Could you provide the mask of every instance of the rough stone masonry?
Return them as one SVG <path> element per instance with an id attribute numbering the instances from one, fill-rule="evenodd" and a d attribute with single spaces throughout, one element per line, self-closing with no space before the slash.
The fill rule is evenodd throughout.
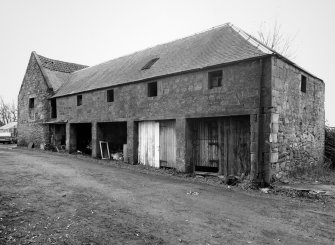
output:
<path id="1" fill-rule="evenodd" d="M 19 95 L 18 143 L 25 146 L 31 141 L 37 146 L 51 142 L 51 128 L 57 124 L 63 127 L 59 132 L 65 133 L 66 145 L 67 151 L 75 151 L 79 148 L 78 139 L 84 135 L 92 147 L 92 157 L 100 157 L 99 140 L 111 139 L 116 128 L 123 131 L 119 135 L 124 136 L 127 150 L 126 161 L 135 164 L 139 162 L 139 125 L 148 122 L 172 121 L 172 134 L 175 149 L 168 151 L 176 169 L 180 171 L 192 172 L 200 169 L 226 175 L 247 175 L 254 181 L 270 182 L 272 177 L 282 178 L 298 167 L 308 167 L 322 162 L 324 149 L 324 85 L 323 81 L 299 67 L 291 61 L 259 44 L 257 48 L 241 31 L 230 25 L 226 25 L 189 37 L 142 51 L 92 67 L 88 67 L 50 59 L 32 53 Z M 156 83 L 155 96 L 149 96 L 149 83 Z M 238 116 L 248 120 L 248 124 L 227 120 Z M 108 90 L 113 90 L 113 101 L 108 101 Z M 219 74 L 213 87 L 211 74 Z M 154 60 L 152 67 L 144 70 L 144 66 Z M 76 132 L 81 128 L 89 128 L 88 132 Z M 240 147 L 244 141 L 248 141 L 248 147 Z M 51 110 L 56 110 L 56 117 L 52 117 Z M 191 126 L 202 123 L 204 128 Z M 122 123 L 117 127 L 113 127 L 113 123 Z M 241 135 L 246 129 L 248 137 Z M 149 149 L 147 154 L 155 154 Z M 79 126 L 85 123 L 87 127 Z M 201 148 L 201 152 L 194 151 Z M 250 156 L 242 159 L 246 154 Z"/>

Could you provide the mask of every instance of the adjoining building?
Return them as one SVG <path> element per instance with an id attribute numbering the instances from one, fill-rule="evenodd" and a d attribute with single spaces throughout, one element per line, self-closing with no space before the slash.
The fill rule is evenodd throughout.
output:
<path id="1" fill-rule="evenodd" d="M 56 144 L 64 144 L 69 152 L 79 151 L 89 153 L 94 157 L 101 158 L 99 141 L 107 141 L 112 152 L 127 149 L 126 161 L 132 164 L 138 163 L 158 167 L 168 167 L 187 172 L 200 171 L 207 171 L 225 175 L 248 175 L 254 180 L 269 182 L 272 174 L 283 175 L 296 166 L 315 164 L 323 161 L 324 145 L 324 85 L 323 81 L 263 44 L 242 30 L 229 23 L 188 37 L 156 46 L 91 67 L 49 59 L 32 52 L 24 79 L 20 90 L 18 102 L 18 145 L 25 145 L 32 141 L 37 145 L 43 143 Z"/>
<path id="2" fill-rule="evenodd" d="M 7 124 L 0 127 L 0 143 L 16 143 L 17 141 L 17 122 L 11 122 Z"/>
<path id="3" fill-rule="evenodd" d="M 17 127 L 17 122 L 11 122 L 7 124 L 0 127 L 0 132 L 6 133 L 4 132 L 12 133 L 16 133 Z"/>

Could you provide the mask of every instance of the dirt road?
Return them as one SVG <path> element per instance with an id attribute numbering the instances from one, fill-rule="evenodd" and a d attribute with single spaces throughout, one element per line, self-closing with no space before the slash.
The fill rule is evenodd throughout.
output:
<path id="1" fill-rule="evenodd" d="M 164 176 L 139 173 L 132 170 L 100 165 L 92 162 L 59 155 L 0 148 L 0 244 L 335 244 L 335 208 L 333 202 L 324 203 L 257 193 L 206 185 Z"/>

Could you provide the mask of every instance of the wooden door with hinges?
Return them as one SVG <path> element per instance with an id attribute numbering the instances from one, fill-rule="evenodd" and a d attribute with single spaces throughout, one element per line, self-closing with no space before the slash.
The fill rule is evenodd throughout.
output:
<path id="1" fill-rule="evenodd" d="M 194 139 L 193 144 L 193 160 L 195 167 L 196 171 L 204 171 L 209 170 L 215 172 L 217 172 L 219 168 L 219 145 L 218 128 L 218 124 L 217 120 L 199 120 L 195 122 L 194 127 L 193 135 Z"/>
<path id="2" fill-rule="evenodd" d="M 232 117 L 225 117 L 205 119 L 193 119 L 191 124 L 192 136 L 192 161 L 196 171 L 205 172 L 212 172 L 228 176 L 229 175 L 234 175 L 249 174 L 250 170 L 250 121 L 249 116 L 234 116 Z"/>

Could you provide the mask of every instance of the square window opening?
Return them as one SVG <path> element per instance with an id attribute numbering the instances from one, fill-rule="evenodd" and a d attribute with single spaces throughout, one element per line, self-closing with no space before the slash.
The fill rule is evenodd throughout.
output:
<path id="1" fill-rule="evenodd" d="M 107 102 L 113 102 L 114 100 L 114 91 L 112 88 L 111 90 L 107 90 Z"/>
<path id="2" fill-rule="evenodd" d="M 153 97 L 157 96 L 157 82 L 150 82 L 152 83 L 148 83 L 148 97 Z"/>
<path id="3" fill-rule="evenodd" d="M 303 75 L 301 75 L 301 92 L 306 93 L 307 89 L 307 77 Z"/>
<path id="4" fill-rule="evenodd" d="M 222 70 L 218 71 L 216 71 L 210 72 L 208 73 L 209 85 L 209 89 L 211 89 L 217 87 L 221 87 L 222 85 Z"/>
<path id="5" fill-rule="evenodd" d="M 77 98 L 77 106 L 81 106 L 82 104 L 82 95 L 78 95 Z"/>

